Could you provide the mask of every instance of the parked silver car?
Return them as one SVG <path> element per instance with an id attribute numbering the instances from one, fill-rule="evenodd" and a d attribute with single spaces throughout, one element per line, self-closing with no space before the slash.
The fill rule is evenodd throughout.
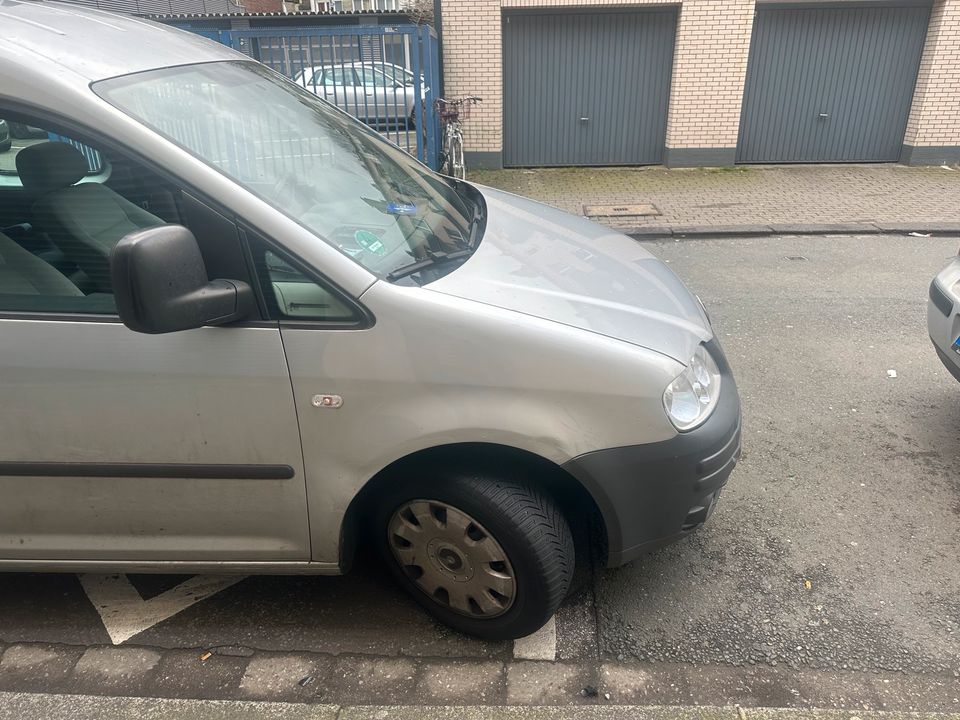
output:
<path id="1" fill-rule="evenodd" d="M 16 32 L 17 44 L 0 44 L 0 114 L 48 131 L 50 139 L 18 151 L 15 173 L 0 184 L 0 209 L 12 229 L 0 241 L 0 570 L 339 574 L 349 569 L 358 538 L 375 543 L 392 573 L 419 603 L 454 628 L 486 638 L 514 638 L 535 631 L 557 609 L 570 585 L 576 557 L 574 533 L 596 522 L 606 565 L 620 565 L 705 523 L 740 453 L 740 406 L 735 382 L 702 305 L 664 264 L 626 236 L 523 198 L 439 176 L 370 130 L 292 82 L 235 52 L 174 29 L 71 5 L 6 2 L 3 29 Z"/>
<path id="2" fill-rule="evenodd" d="M 357 62 L 322 66 L 306 66 L 294 75 L 295 82 L 356 117 L 368 123 L 414 123 L 417 112 L 417 89 L 414 74 L 407 69 L 390 63 L 370 62 Z M 424 99 L 426 92 L 421 76 L 419 87 L 420 101 Z"/>
<path id="3" fill-rule="evenodd" d="M 928 313 L 928 328 L 931 339 L 942 362 L 949 372 L 960 382 L 960 252 L 937 276 L 931 284 L 929 292 Z"/>

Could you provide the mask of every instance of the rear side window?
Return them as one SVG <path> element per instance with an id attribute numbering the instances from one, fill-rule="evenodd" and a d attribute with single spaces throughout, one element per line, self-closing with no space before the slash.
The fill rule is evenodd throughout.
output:
<path id="1" fill-rule="evenodd" d="M 0 152 L 0 184 L 17 186 L 22 184 L 19 178 L 16 163 L 16 157 L 24 149 L 40 144 L 50 142 L 62 142 L 70 144 L 81 152 L 87 161 L 88 177 L 101 174 L 104 169 L 103 159 L 97 150 L 67 137 L 46 130 L 41 128 L 14 121 L 6 121 L 10 146 L 5 152 Z"/>

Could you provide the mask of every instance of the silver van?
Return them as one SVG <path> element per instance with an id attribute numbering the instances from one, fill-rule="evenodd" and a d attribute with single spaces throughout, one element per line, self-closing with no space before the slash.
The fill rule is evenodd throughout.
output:
<path id="1" fill-rule="evenodd" d="M 46 131 L 4 155 L 0 183 L 0 566 L 6 571 L 339 574 L 348 570 L 359 538 L 376 544 L 391 572 L 418 602 L 446 624 L 484 638 L 513 638 L 535 631 L 557 609 L 570 585 L 580 529 L 597 524 L 604 563 L 619 566 L 704 524 L 740 454 L 740 405 L 733 377 L 702 306 L 667 267 L 626 236 L 522 198 L 439 176 L 318 96 L 243 56 L 185 32 L 74 5 L 6 0 L 0 6 L 0 117 Z"/>

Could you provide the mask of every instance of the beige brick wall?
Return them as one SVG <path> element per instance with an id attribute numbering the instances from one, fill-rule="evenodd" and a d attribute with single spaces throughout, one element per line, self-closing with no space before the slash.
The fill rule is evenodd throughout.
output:
<path id="1" fill-rule="evenodd" d="M 960 146 L 960 0 L 936 0 L 933 7 L 931 21 L 923 54 L 913 103 L 904 142 L 912 146 Z"/>
<path id="2" fill-rule="evenodd" d="M 483 102 L 472 109 L 471 116 L 466 125 L 465 142 L 467 151 L 500 151 L 502 147 L 502 35 L 501 0 L 443 0 L 443 55 L 445 92 L 448 96 L 477 95 L 483 98 Z"/>
<path id="3" fill-rule="evenodd" d="M 446 91 L 450 95 L 478 94 L 484 97 L 484 103 L 475 109 L 466 129 L 467 151 L 500 152 L 503 144 L 502 121 L 502 12 L 504 8 L 593 7 L 638 7 L 654 5 L 680 5 L 666 143 L 668 148 L 732 148 L 736 146 L 755 4 L 752 0 L 525 0 L 442 0 Z M 934 0 L 933 15 L 924 53 L 905 142 L 915 146 L 960 146 L 960 0 Z"/>
<path id="4" fill-rule="evenodd" d="M 674 57 L 673 77 L 666 143 L 669 148 L 731 148 L 736 146 L 739 130 L 740 113 L 754 13 L 754 0 L 685 0 L 681 8 Z"/>

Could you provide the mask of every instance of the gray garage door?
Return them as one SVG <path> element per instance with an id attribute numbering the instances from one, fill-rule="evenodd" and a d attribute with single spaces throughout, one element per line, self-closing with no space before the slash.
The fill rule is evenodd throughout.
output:
<path id="1" fill-rule="evenodd" d="M 672 9 L 653 11 L 528 14 L 511 14 L 504 17 L 504 164 L 508 166 L 535 166 L 653 164 L 661 162 L 665 139 L 676 20 L 676 12 Z"/>
<path id="2" fill-rule="evenodd" d="M 836 8 L 757 8 L 741 121 L 738 161 L 746 163 L 811 162 L 891 162 L 899 159 L 929 18 L 929 6 L 885 6 Z"/>

